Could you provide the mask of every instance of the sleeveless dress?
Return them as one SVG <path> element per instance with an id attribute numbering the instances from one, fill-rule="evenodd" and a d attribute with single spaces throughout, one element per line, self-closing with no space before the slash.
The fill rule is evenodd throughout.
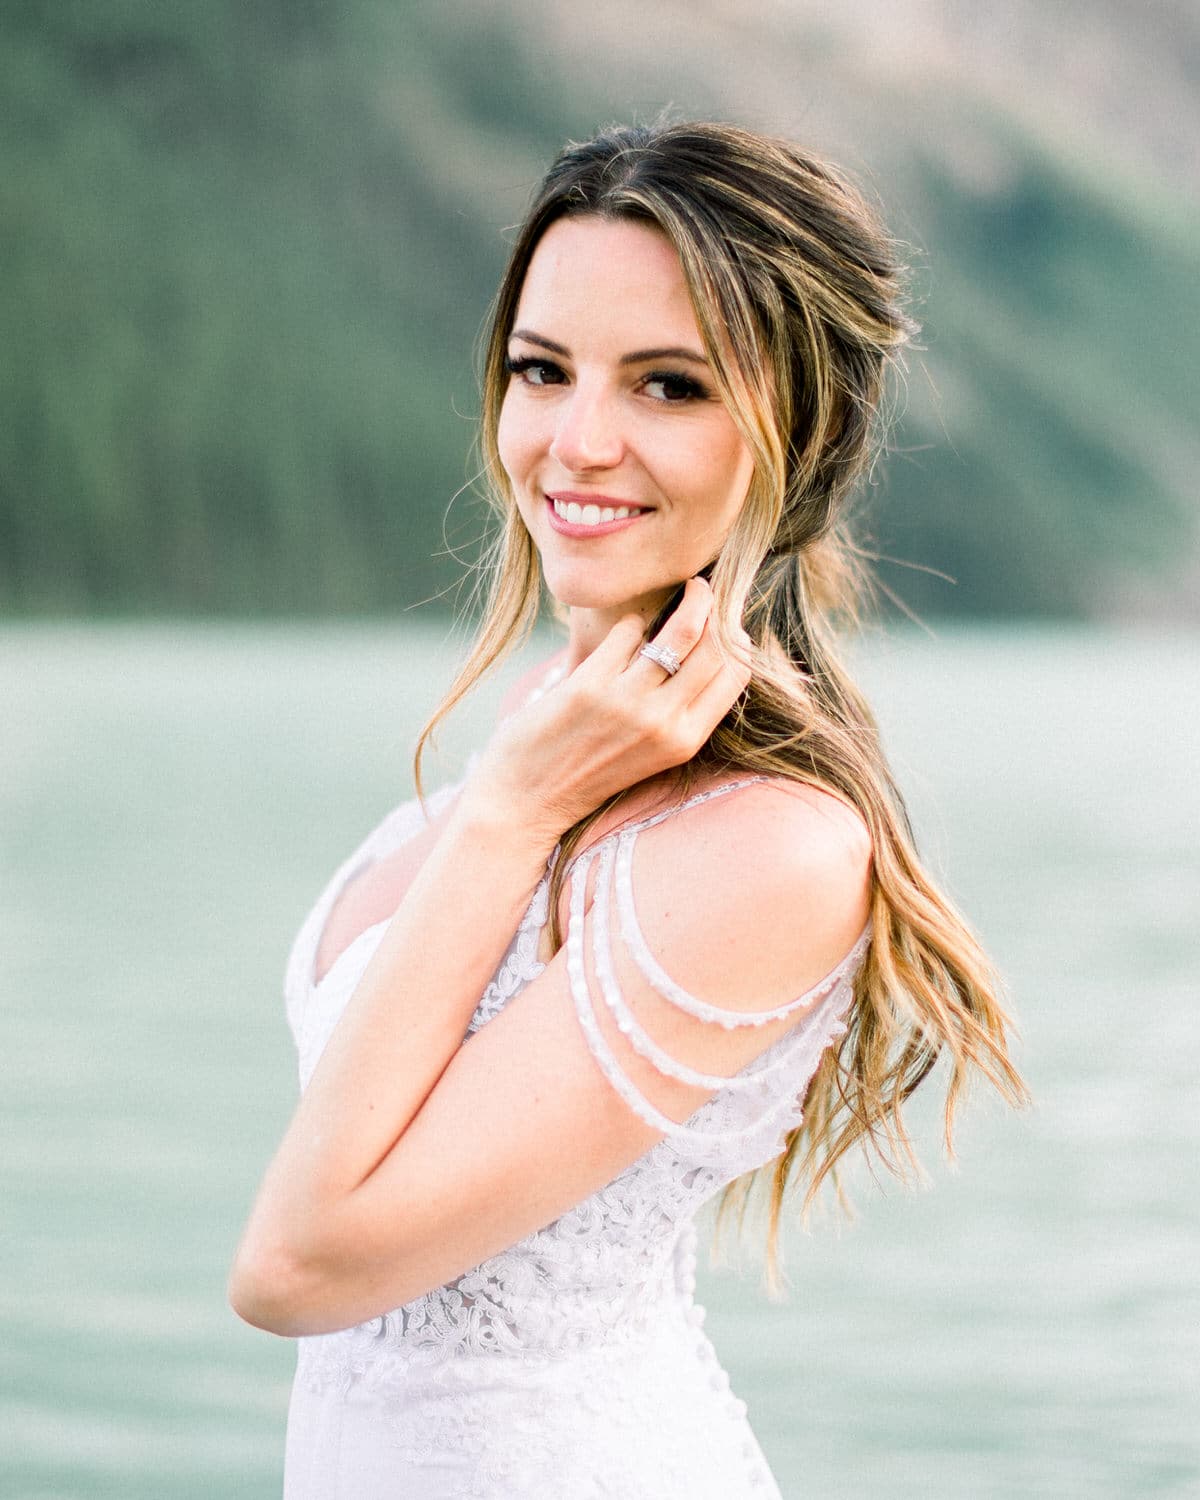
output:
<path id="1" fill-rule="evenodd" d="M 840 1034 L 869 929 L 827 978 L 785 1007 L 755 1014 L 721 1010 L 682 990 L 658 965 L 637 924 L 631 877 L 634 843 L 645 829 L 749 783 L 727 783 L 658 815 L 618 829 L 583 852 L 569 873 L 568 975 L 578 1019 L 596 1061 L 632 1110 L 664 1133 L 661 1141 L 607 1185 L 556 1220 L 446 1285 L 354 1328 L 299 1340 L 286 1443 L 284 1500 L 741 1500 L 779 1500 L 779 1490 L 703 1327 L 704 1311 L 694 1301 L 697 1210 L 731 1180 L 777 1156 L 801 1115 L 800 1101 L 824 1050 Z M 390 814 L 338 870 L 301 928 L 287 965 L 286 1000 L 303 1089 L 387 925 L 382 922 L 358 935 L 318 983 L 314 971 L 318 941 L 341 890 L 425 826 L 420 804 L 409 802 Z M 758 1025 L 793 1010 L 806 1012 L 793 1028 L 730 1080 L 701 1075 L 667 1055 L 640 1026 L 618 992 L 611 959 L 616 935 L 663 999 L 717 1025 Z M 660 1113 L 629 1081 L 596 1024 L 596 1004 L 608 1006 L 623 1035 L 662 1073 L 719 1091 L 681 1126 Z M 552 857 L 502 961 L 480 999 L 463 1044 L 543 971 L 536 954 L 545 922 Z M 598 862 L 591 919 L 595 983 L 585 969 L 583 905 L 589 865 Z M 426 801 L 433 816 L 458 790 L 451 785 Z"/>

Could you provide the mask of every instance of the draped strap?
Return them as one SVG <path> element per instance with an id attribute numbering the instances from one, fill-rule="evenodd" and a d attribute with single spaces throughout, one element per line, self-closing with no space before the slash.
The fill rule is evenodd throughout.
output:
<path id="1" fill-rule="evenodd" d="M 851 1002 L 853 977 L 871 941 L 869 925 L 837 966 L 808 990 L 781 1005 L 752 1011 L 732 1011 L 692 995 L 667 974 L 652 952 L 639 923 L 633 892 L 633 852 L 640 833 L 699 803 L 766 779 L 760 777 L 723 785 L 609 835 L 578 856 L 571 869 L 565 964 L 573 1005 L 586 1042 L 610 1085 L 644 1122 L 679 1143 L 738 1146 L 778 1129 L 788 1113 L 798 1116 L 800 1099 L 825 1047 L 847 1030 L 841 1017 Z M 691 1017 L 727 1029 L 756 1027 L 797 1015 L 796 1026 L 737 1073 L 729 1076 L 705 1073 L 674 1057 L 649 1035 L 632 1011 L 619 985 L 614 958 L 613 904 L 622 945 L 644 981 L 658 998 Z M 662 1076 L 711 1091 L 727 1099 L 742 1095 L 738 1127 L 703 1128 L 697 1115 L 684 1124 L 670 1119 L 629 1079 L 598 1022 L 597 1005 L 607 1008 L 619 1033 Z M 592 909 L 586 913 L 586 889 L 593 864 L 596 870 Z M 586 961 L 589 945 L 597 994 L 593 994 Z"/>

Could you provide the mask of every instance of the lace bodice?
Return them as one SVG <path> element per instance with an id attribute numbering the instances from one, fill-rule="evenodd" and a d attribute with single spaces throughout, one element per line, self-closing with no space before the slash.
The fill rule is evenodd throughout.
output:
<path id="1" fill-rule="evenodd" d="M 619 829 L 584 851 L 569 872 L 568 974 L 576 1015 L 598 1066 L 631 1109 L 663 1135 L 660 1142 L 603 1188 L 554 1221 L 446 1285 L 353 1329 L 301 1341 L 298 1381 L 316 1390 L 401 1392 L 413 1372 L 472 1356 L 511 1355 L 526 1361 L 608 1348 L 646 1333 L 668 1316 L 698 1322 L 702 1314 L 692 1306 L 695 1257 L 694 1214 L 724 1184 L 776 1157 L 800 1116 L 800 1100 L 825 1047 L 843 1031 L 853 978 L 870 938 L 866 931 L 838 966 L 808 992 L 775 1010 L 731 1013 L 686 992 L 659 966 L 638 924 L 632 877 L 634 847 L 644 830 L 748 784 L 734 781 L 652 817 Z M 306 1086 L 332 1030 L 387 926 L 382 922 L 360 934 L 316 983 L 314 966 L 317 944 L 333 906 L 346 884 L 418 832 L 426 818 L 415 801 L 394 811 L 337 871 L 298 935 L 287 967 L 287 1011 L 298 1049 L 301 1087 Z M 612 956 L 618 940 L 662 999 L 702 1020 L 726 1027 L 759 1026 L 795 1011 L 798 1023 L 731 1079 L 704 1074 L 669 1056 L 640 1025 L 621 995 Z M 543 971 L 537 948 L 547 917 L 551 859 L 505 954 L 472 1017 L 464 1044 Z M 717 1091 L 682 1125 L 665 1116 L 635 1087 L 606 1042 L 597 1020 L 599 1006 L 607 1007 L 623 1037 L 662 1074 Z M 429 815 L 436 815 L 455 794 L 452 786 L 428 800 Z M 595 865 L 591 921 L 584 922 L 585 889 Z M 590 936 L 592 981 L 585 961 Z"/>

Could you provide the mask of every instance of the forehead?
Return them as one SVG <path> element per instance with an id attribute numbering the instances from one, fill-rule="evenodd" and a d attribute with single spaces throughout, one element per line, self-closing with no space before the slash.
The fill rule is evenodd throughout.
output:
<path id="1" fill-rule="evenodd" d="M 655 227 L 638 222 L 581 216 L 556 220 L 537 243 L 522 286 L 515 326 L 530 328 L 571 348 L 571 331 L 637 347 L 689 343 L 702 350 L 700 333 L 678 256 L 667 237 Z"/>

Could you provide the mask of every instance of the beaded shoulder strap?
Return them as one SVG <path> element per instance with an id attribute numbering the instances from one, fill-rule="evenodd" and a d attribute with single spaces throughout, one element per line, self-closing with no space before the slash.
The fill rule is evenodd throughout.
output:
<path id="1" fill-rule="evenodd" d="M 870 943 L 869 925 L 838 965 L 808 990 L 782 1005 L 759 1011 L 734 1012 L 694 997 L 666 974 L 651 952 L 638 922 L 632 888 L 632 855 L 638 834 L 687 808 L 767 778 L 759 776 L 710 789 L 667 810 L 614 831 L 578 856 L 570 872 L 570 913 L 566 943 L 568 981 L 577 1017 L 591 1051 L 611 1085 L 645 1122 L 675 1139 L 712 1142 L 714 1133 L 674 1122 L 651 1103 L 626 1075 L 599 1027 L 587 969 L 585 928 L 590 928 L 592 961 L 600 1003 L 608 1009 L 619 1032 L 661 1075 L 728 1095 L 753 1090 L 775 1096 L 760 1117 L 740 1132 L 719 1134 L 724 1143 L 754 1134 L 775 1116 L 797 1108 L 796 1092 L 808 1081 L 796 1079 L 810 1057 L 813 1067 L 825 1045 L 847 1030 L 839 1018 L 849 1002 L 850 982 Z M 797 1035 L 785 1037 L 739 1073 L 731 1076 L 708 1074 L 676 1060 L 660 1046 L 637 1020 L 620 990 L 613 961 L 613 901 L 623 944 L 645 981 L 662 1000 L 696 1018 L 728 1029 L 759 1026 L 808 1010 Z M 594 899 L 589 923 L 584 921 L 588 872 L 597 863 Z M 774 1091 L 769 1085 L 787 1069 Z"/>

